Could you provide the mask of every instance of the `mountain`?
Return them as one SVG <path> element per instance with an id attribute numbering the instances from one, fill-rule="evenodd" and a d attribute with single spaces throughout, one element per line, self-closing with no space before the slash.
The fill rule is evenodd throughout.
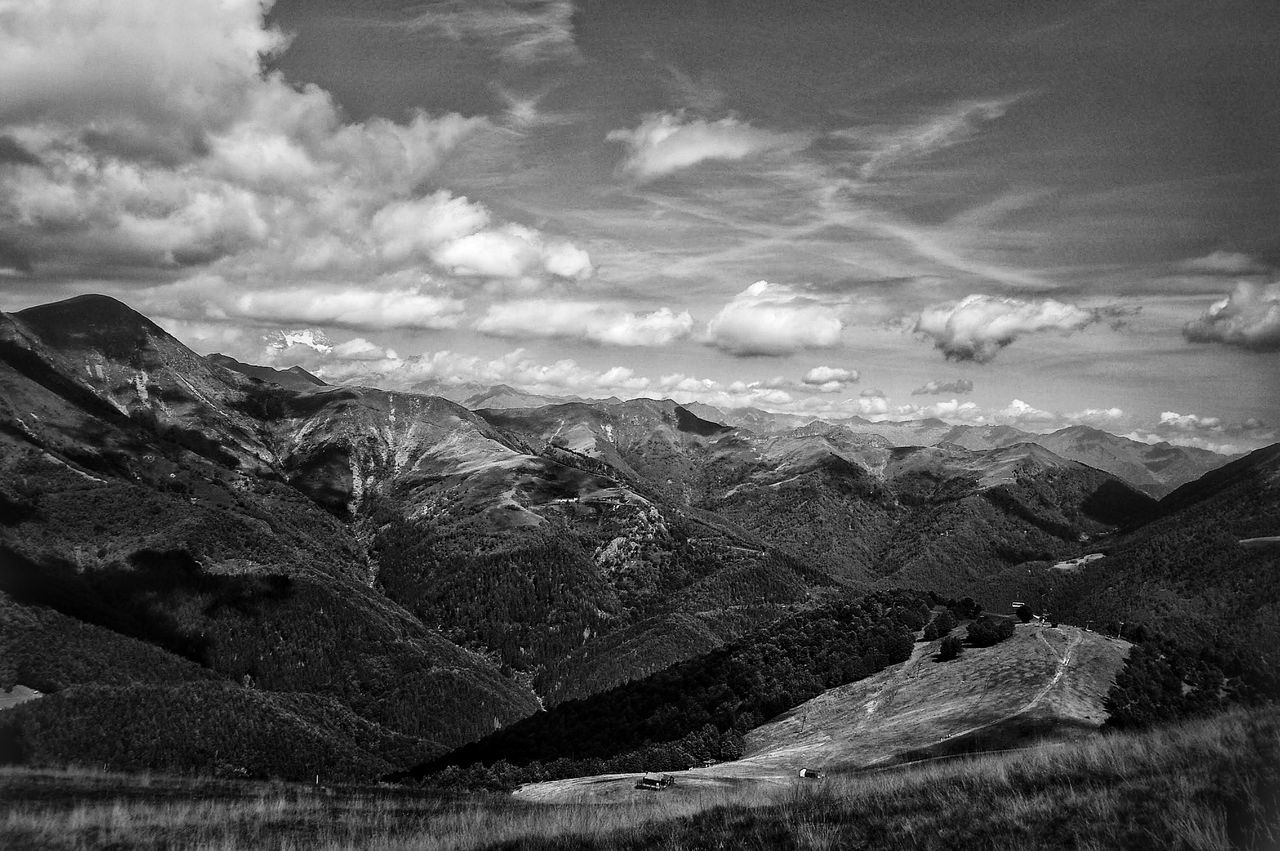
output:
<path id="1" fill-rule="evenodd" d="M 1178 487 L 1194 480 L 1230 461 L 1231 457 L 1198 448 L 1175 446 L 1166 442 L 1146 444 L 1085 426 L 1072 426 L 1048 434 L 1034 436 L 1033 441 L 1060 455 L 1114 474 L 1153 497 L 1160 498 Z"/>
<path id="2" fill-rule="evenodd" d="M 1111 473 L 1066 457 L 1009 430 L 963 431 L 934 419 L 888 426 L 857 419 L 828 424 L 642 398 L 471 409 L 439 396 L 316 384 L 294 371 L 258 379 L 220 357 L 201 357 L 145 318 L 109 297 L 87 296 L 0 317 L 0 685 L 21 685 L 49 695 L 6 711 L 5 720 L 31 760 L 73 753 L 100 727 L 127 739 L 147 720 L 171 712 L 181 755 L 162 767 L 241 772 L 297 772 L 302 762 L 254 759 L 248 750 L 215 767 L 218 737 L 291 738 L 308 729 L 308 760 L 363 777 L 421 762 L 561 703 L 589 698 L 730 647 L 784 619 L 883 589 L 904 587 L 1001 605 L 1048 582 L 1055 607 L 1095 617 L 1131 600 L 1111 587 L 1168 600 L 1149 551 L 1250 498 L 1270 506 L 1264 464 L 1231 466 L 1158 504 Z M 1271 592 L 1245 577 L 1252 551 L 1223 575 L 1193 580 L 1193 565 L 1179 568 L 1187 594 L 1233 600 L 1232 583 Z M 1109 555 L 1074 573 L 1053 568 L 1095 548 Z M 1063 452 L 1113 444 L 1081 432 L 1063 439 Z M 1229 534 L 1273 535 L 1261 513 Z M 496 387 L 482 402 L 535 401 Z M 119 764 L 137 767 L 152 757 L 121 751 Z M 1240 621 L 1267 630 L 1267 607 Z M 1202 459 L 1167 464 L 1181 477 Z M 39 732 L 77 718 L 57 739 Z M 1103 460 L 1135 450 L 1121 442 Z"/>
<path id="3" fill-rule="evenodd" d="M 213 353 L 206 358 L 212 363 L 256 379 L 294 390 L 303 391 L 318 387 L 326 386 L 325 382 L 318 378 L 299 366 L 295 366 L 282 370 L 269 367 L 244 363 L 221 353 Z"/>
<path id="4" fill-rule="evenodd" d="M 527 393 L 503 384 L 499 384 L 468 396 L 461 403 L 466 407 L 473 410 L 483 408 L 497 409 L 506 408 L 531 408 L 571 401 L 582 401 L 578 398 L 556 397 Z"/>
<path id="5" fill-rule="evenodd" d="M 373 572 L 368 549 L 351 528 L 286 482 L 300 465 L 279 450 L 288 440 L 257 414 L 264 400 L 303 398 L 226 370 L 194 354 L 149 321 L 108 298 L 83 298 L 0 318 L 0 589 L 8 615 L 0 620 L 7 678 L 47 693 L 93 684 L 124 690 L 141 681 L 176 686 L 195 677 L 251 687 L 268 703 L 298 692 L 332 699 L 403 745 L 402 760 L 467 740 L 533 711 L 537 699 L 481 656 L 450 643 L 370 585 Z M 219 690 L 205 704 L 211 720 L 240 697 Z M 91 705 L 118 713 L 120 702 L 94 700 Z M 139 698 L 132 705 L 140 714 L 155 711 Z M 139 660 L 129 675 L 119 669 L 131 659 Z M 199 742 L 199 724 L 185 732 Z M 27 713 L 44 712 L 36 700 Z"/>
<path id="6" fill-rule="evenodd" d="M 829 425 L 838 425 L 853 433 L 881 437 L 897 446 L 931 446 L 951 444 L 975 451 L 1002 449 L 1018 443 L 1035 443 L 1066 459 L 1079 462 L 1114 475 L 1150 496 L 1160 498 L 1174 489 L 1230 461 L 1232 457 L 1197 448 L 1176 446 L 1165 442 L 1147 444 L 1083 425 L 1067 427 L 1048 434 L 1038 434 L 1006 425 L 951 425 L 938 419 L 873 422 L 860 417 L 833 420 Z M 779 414 L 752 408 L 737 408 L 726 411 L 694 403 L 688 407 L 702 416 L 764 434 L 782 433 L 815 422 L 812 418 L 787 414 Z"/>
<path id="7" fill-rule="evenodd" d="M 1247 540 L 1280 536 L 1280 448 L 1278 444 L 1255 451 L 1175 490 L 1148 510 L 1131 528 L 1082 548 L 1098 554 L 1086 562 L 1051 565 L 1047 563 L 995 574 L 974 594 L 996 600 L 1037 600 L 1059 618 L 1120 630 L 1146 632 L 1177 642 L 1191 657 L 1202 656 L 1263 689 L 1280 690 L 1273 648 L 1280 644 L 1280 547 L 1250 545 Z"/>

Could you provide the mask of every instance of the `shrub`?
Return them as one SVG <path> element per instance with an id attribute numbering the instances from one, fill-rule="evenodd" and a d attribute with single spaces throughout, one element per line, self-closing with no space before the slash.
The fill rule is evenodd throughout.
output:
<path id="1" fill-rule="evenodd" d="M 941 661 L 947 661 L 955 658 L 960 654 L 962 647 L 961 640 L 956 636 L 952 636 L 948 635 L 941 643 L 938 659 Z"/>

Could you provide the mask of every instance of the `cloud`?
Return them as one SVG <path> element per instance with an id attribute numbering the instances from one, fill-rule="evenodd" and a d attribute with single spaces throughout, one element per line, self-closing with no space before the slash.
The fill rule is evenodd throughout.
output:
<path id="1" fill-rule="evenodd" d="M 259 325 L 268 323 L 329 325 L 346 328 L 379 329 L 438 329 L 459 327 L 466 306 L 464 301 L 441 292 L 432 292 L 428 284 L 416 284 L 404 276 L 374 279 L 369 286 L 315 285 L 300 287 L 285 286 L 259 290 L 245 290 L 232 286 L 218 275 L 200 274 L 173 284 L 148 290 L 131 297 L 132 301 L 146 312 L 179 319 L 238 320 Z"/>
<path id="2" fill-rule="evenodd" d="M 610 132 L 605 139 L 627 144 L 627 155 L 621 167 L 623 171 L 643 181 L 650 180 L 712 160 L 741 160 L 771 151 L 795 149 L 807 144 L 808 136 L 792 133 L 783 133 L 757 128 L 731 117 L 718 120 L 688 119 L 681 113 L 656 113 L 648 115 L 635 129 L 619 129 Z"/>
<path id="3" fill-rule="evenodd" d="M 1185 261 L 1178 266 L 1183 270 L 1200 274 L 1228 276 L 1266 273 L 1266 266 L 1248 255 L 1237 252 L 1230 252 L 1218 250 L 1202 257 Z"/>
<path id="4" fill-rule="evenodd" d="M 802 384 L 808 389 L 815 389 L 820 392 L 827 393 L 838 392 L 845 389 L 848 384 L 857 382 L 860 376 L 857 370 L 848 369 L 826 366 L 817 366 L 807 371 L 802 380 Z"/>
<path id="5" fill-rule="evenodd" d="M 1011 298 L 972 294 L 958 302 L 931 306 L 921 311 L 914 330 L 931 338 L 949 360 L 989 362 L 999 350 L 1023 335 L 1048 331 L 1068 332 L 1081 329 L 1097 319 L 1095 312 L 1054 300 L 1027 301 Z"/>
<path id="6" fill-rule="evenodd" d="M 582 59 L 575 43 L 572 21 L 574 6 L 570 0 L 435 0 L 424 5 L 426 10 L 409 20 L 405 26 L 414 31 L 435 33 L 457 41 L 467 41 L 486 48 L 505 61 L 525 65 L 553 61 L 578 61 Z"/>
<path id="7" fill-rule="evenodd" d="M 949 393 L 961 394 L 971 392 L 974 386 L 971 380 L 963 378 L 950 381 L 932 380 L 921 386 L 911 391 L 911 395 L 937 395 Z"/>
<path id="8" fill-rule="evenodd" d="M 1193 433 L 1204 431 L 1222 432 L 1224 428 L 1223 422 L 1219 417 L 1203 416 L 1192 414 L 1182 414 L 1170 411 L 1160 413 L 1159 425 L 1168 430 Z"/>
<path id="9" fill-rule="evenodd" d="M 965 102 L 944 113 L 933 117 L 922 124 L 886 136 L 876 141 L 872 154 L 859 170 L 862 179 L 869 179 L 893 165 L 955 145 L 971 137 L 980 123 L 994 120 L 1004 115 L 1010 105 L 1017 101 L 1018 97 Z M 859 136 L 859 131 L 845 131 L 844 135 Z"/>
<path id="10" fill-rule="evenodd" d="M 925 405 L 907 404 L 893 407 L 891 419 L 897 420 L 910 419 L 935 418 L 958 424 L 983 425 L 1011 425 L 1028 431 L 1042 433 L 1074 425 L 1087 425 L 1103 428 L 1114 428 L 1127 417 L 1120 408 L 1091 408 L 1069 412 L 1063 412 L 1041 409 L 1021 399 L 1013 399 L 1001 408 L 988 408 L 971 401 L 954 398 Z"/>
<path id="11" fill-rule="evenodd" d="M 630 347 L 648 347 L 663 346 L 688 336 L 693 331 L 693 319 L 688 312 L 676 313 L 666 307 L 647 313 L 624 312 L 593 302 L 562 301 L 547 299 L 527 299 L 492 305 L 476 324 L 477 331 L 495 336 L 520 338 L 543 337 L 582 339 L 603 344 Z"/>
<path id="12" fill-rule="evenodd" d="M 589 277 L 594 271 L 587 253 L 568 243 L 560 241 L 546 242 L 536 230 L 518 225 L 507 225 L 501 228 L 484 230 L 464 236 L 442 246 L 433 253 L 434 261 L 458 275 L 515 278 L 542 272 L 564 278 L 577 279 Z"/>
<path id="13" fill-rule="evenodd" d="M 1257 351 L 1280 351 L 1280 283 L 1265 285 L 1240 281 L 1228 297 L 1215 303 L 1201 316 L 1185 325 L 1182 332 L 1189 341 L 1198 343 L 1217 342 Z"/>
<path id="14" fill-rule="evenodd" d="M 1158 422 L 1133 431 L 1125 436 L 1132 439 L 1148 443 L 1166 442 L 1174 445 L 1198 448 L 1229 455 L 1248 451 L 1275 442 L 1279 436 L 1275 429 L 1253 417 L 1242 422 L 1229 422 L 1218 416 L 1166 411 L 1160 414 Z"/>
<path id="15" fill-rule="evenodd" d="M 819 385 L 831 382 L 848 383 L 858 382 L 860 376 L 857 370 L 853 370 L 826 366 L 818 366 L 809 370 L 802 379 L 805 384 L 812 384 Z"/>
<path id="16" fill-rule="evenodd" d="M 804 349 L 832 347 L 838 343 L 844 323 L 835 315 L 831 307 L 786 285 L 758 281 L 737 295 L 710 320 L 707 327 L 707 339 L 711 345 L 738 356 L 790 354 Z"/>
<path id="17" fill-rule="evenodd" d="M 528 291 L 555 279 L 582 280 L 595 272 L 587 252 L 563 239 L 517 223 L 499 221 L 485 206 L 437 186 L 443 165 L 463 141 L 497 131 L 483 118 L 417 112 L 398 122 L 378 117 L 349 122 L 328 92 L 313 85 L 295 86 L 263 63 L 286 46 L 285 36 L 264 25 L 261 0 L 134 0 L 128 3 L 8 4 L 0 31 L 0 159 L 0 246 L 22 246 L 18 263 L 0 255 L 0 265 L 34 276 L 191 280 L 200 276 L 218 281 L 219 292 L 194 293 L 191 286 L 162 287 L 146 294 L 149 309 L 168 318 L 201 321 L 220 313 L 278 323 L 311 321 L 369 327 L 451 327 L 474 277 L 517 281 Z M 511 16 L 567 21 L 566 3 L 497 3 Z M 534 44 L 533 31 L 509 22 L 512 44 Z"/>

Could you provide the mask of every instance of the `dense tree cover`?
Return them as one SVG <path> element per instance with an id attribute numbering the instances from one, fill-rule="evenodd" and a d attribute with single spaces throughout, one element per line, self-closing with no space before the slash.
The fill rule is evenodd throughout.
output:
<path id="1" fill-rule="evenodd" d="M 496 791 L 510 791 L 525 784 L 572 777 L 590 776 L 609 773 L 634 773 L 680 771 L 703 764 L 734 760 L 743 756 L 744 734 L 733 727 L 722 732 L 709 723 L 673 741 L 653 742 L 609 757 L 562 757 L 516 765 L 502 759 L 490 764 L 478 763 L 465 766 L 449 765 L 420 779 L 423 785 L 444 789 L 486 789 Z"/>
<path id="2" fill-rule="evenodd" d="M 625 504 L 574 508 L 595 514 L 584 523 L 554 519 L 539 526 L 499 531 L 476 522 L 408 522 L 378 510 L 372 515 L 379 526 L 374 545 L 379 587 L 426 623 L 460 645 L 495 653 L 505 665 L 517 670 L 537 672 L 595 639 L 678 608 L 705 610 L 786 603 L 804 597 L 808 583 L 822 581 L 797 560 L 772 552 L 744 552 L 722 543 L 715 532 L 692 536 L 683 518 Z"/>
<path id="3" fill-rule="evenodd" d="M 116 685 L 149 682 L 175 682 L 218 678 L 216 673 L 155 646 L 92 624 L 84 623 L 45 607 L 21 605 L 0 592 L 0 690 L 20 683 L 43 692 L 53 692 L 75 684 L 94 683 Z"/>
<path id="4" fill-rule="evenodd" d="M 599 631 L 602 619 L 619 611 L 617 595 L 594 567 L 590 545 L 566 530 L 531 530 L 519 535 L 457 533 L 443 535 L 426 524 L 395 522 L 379 531 L 374 555 L 380 565 L 379 582 L 387 594 L 451 640 L 466 646 L 495 650 L 506 664 L 523 670 L 582 645 L 586 635 Z"/>
<path id="5" fill-rule="evenodd" d="M 1109 715 L 1106 726 L 1122 729 L 1141 728 L 1189 717 L 1211 715 L 1233 705 L 1280 701 L 1280 673 L 1273 669 L 1261 669 L 1246 657 L 1205 648 L 1193 649 L 1164 638 L 1148 637 L 1134 645 L 1105 702 Z M 1125 637 L 1132 640 L 1147 631 L 1126 627 Z"/>
<path id="6" fill-rule="evenodd" d="M 492 765 L 501 760 L 517 766 L 541 762 L 540 772 L 557 759 L 601 759 L 609 769 L 631 764 L 628 754 L 656 744 L 678 743 L 709 725 L 718 732 L 745 731 L 831 687 L 862 678 L 910 656 L 915 631 L 922 627 L 928 611 L 924 596 L 914 592 L 880 592 L 851 602 L 838 602 L 795 613 L 708 654 L 681 663 L 656 674 L 582 700 L 567 701 L 463 748 L 418 772 L 419 777 L 451 766 Z"/>
<path id="7" fill-rule="evenodd" d="M 439 745 L 393 733 L 360 717 L 334 700 L 313 695 L 271 693 L 224 683 L 206 683 L 133 685 L 124 687 L 78 686 L 26 703 L 0 714 L 0 761 L 32 765 L 79 764 L 121 770 L 196 771 L 235 776 L 311 779 L 317 774 L 346 779 L 370 779 L 385 773 L 394 765 L 385 758 L 404 759 L 439 751 Z"/>
<path id="8" fill-rule="evenodd" d="M 969 624 L 967 631 L 967 639 L 970 645 L 976 647 L 988 647 L 1013 636 L 1016 629 L 1012 620 L 1004 617 L 989 615 L 983 615 Z"/>

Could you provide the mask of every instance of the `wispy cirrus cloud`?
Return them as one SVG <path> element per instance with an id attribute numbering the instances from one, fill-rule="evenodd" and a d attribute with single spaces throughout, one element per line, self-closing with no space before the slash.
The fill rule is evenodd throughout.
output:
<path id="1" fill-rule="evenodd" d="M 1264 274 L 1269 270 L 1266 265 L 1246 253 L 1217 250 L 1203 256 L 1184 261 L 1178 265 L 1180 270 L 1197 274 L 1226 276 Z"/>
<path id="2" fill-rule="evenodd" d="M 714 121 L 688 117 L 682 113 L 655 113 L 648 115 L 635 129 L 618 129 L 610 132 L 605 139 L 626 144 L 627 154 L 621 166 L 622 171 L 642 181 L 653 180 L 707 161 L 728 161 L 741 160 L 774 151 L 796 150 L 812 141 L 808 134 L 761 129 L 731 116 Z"/>
<path id="3" fill-rule="evenodd" d="M 525 65 L 554 61 L 580 61 L 582 57 L 575 42 L 572 20 L 574 6 L 571 0 L 435 0 L 415 6 L 404 26 L 414 31 L 435 33 L 454 40 L 470 42 L 490 51 L 505 61 Z"/>
<path id="4" fill-rule="evenodd" d="M 963 102 L 930 117 L 919 124 L 891 131 L 880 137 L 870 139 L 871 154 L 858 171 L 862 179 L 870 179 L 898 164 L 925 156 L 960 143 L 972 137 L 981 124 L 1002 117 L 1011 105 L 1021 99 L 1023 94 L 1011 97 Z M 861 130 L 851 130 L 844 135 L 857 140 L 863 140 L 867 133 Z"/>

